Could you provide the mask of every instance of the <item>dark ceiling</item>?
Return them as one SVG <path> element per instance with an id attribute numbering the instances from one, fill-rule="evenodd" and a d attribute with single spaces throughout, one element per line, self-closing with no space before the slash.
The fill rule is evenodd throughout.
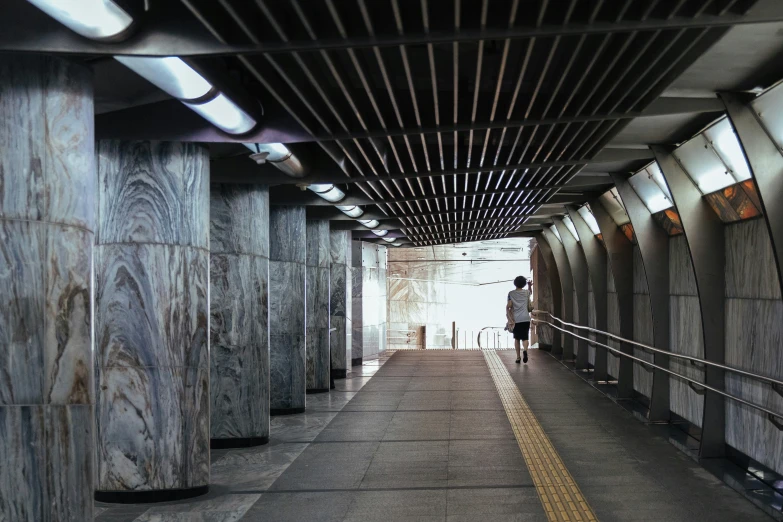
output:
<path id="1" fill-rule="evenodd" d="M 271 167 L 255 165 L 240 142 L 284 142 L 308 164 L 312 174 L 303 181 L 338 183 L 355 204 L 360 204 L 395 235 L 420 245 L 525 235 L 567 204 L 587 201 L 611 186 L 610 172 L 631 172 L 650 162 L 649 144 L 679 143 L 723 114 L 715 91 L 762 88 L 783 77 L 780 61 L 783 3 L 776 0 L 400 0 L 199 0 L 163 1 L 127 2 L 145 20 L 128 40 L 113 44 L 88 41 L 70 33 L 22 0 L 12 0 L 2 8 L 7 16 L 0 17 L 0 49 L 73 54 L 91 61 L 96 72 L 96 136 L 129 139 L 179 139 L 211 143 L 213 181 L 282 185 L 271 190 L 272 204 L 307 203 L 309 216 L 334 219 L 333 227 L 352 227 L 341 214 Z M 114 54 L 180 55 L 258 115 L 261 125 L 247 137 L 225 135 L 108 57 Z"/>

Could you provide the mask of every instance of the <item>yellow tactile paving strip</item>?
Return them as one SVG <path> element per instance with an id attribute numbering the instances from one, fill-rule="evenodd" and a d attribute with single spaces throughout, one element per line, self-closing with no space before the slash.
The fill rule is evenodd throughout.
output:
<path id="1" fill-rule="evenodd" d="M 549 521 L 597 521 L 596 517 L 556 450 L 519 391 L 497 353 L 493 351 L 484 351 L 484 356 L 513 429 L 518 443 Z"/>

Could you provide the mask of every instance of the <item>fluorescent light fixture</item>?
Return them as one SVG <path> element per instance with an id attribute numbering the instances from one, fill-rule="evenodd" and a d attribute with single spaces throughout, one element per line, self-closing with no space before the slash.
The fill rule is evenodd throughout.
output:
<path id="1" fill-rule="evenodd" d="M 383 237 L 382 239 L 387 242 L 390 243 L 394 243 L 396 240 L 396 238 Z"/>
<path id="2" fill-rule="evenodd" d="M 267 153 L 266 161 L 273 162 L 279 162 L 287 159 L 293 154 L 284 144 L 280 143 L 261 144 L 253 143 L 245 143 L 244 145 L 254 153 Z"/>
<path id="3" fill-rule="evenodd" d="M 115 56 L 115 59 L 173 97 L 182 100 L 193 100 L 207 95 L 212 88 L 211 84 L 179 57 L 151 57 Z"/>
<path id="4" fill-rule="evenodd" d="M 357 218 L 363 215 L 363 211 L 360 207 L 356 206 L 335 205 L 338 209 L 348 216 L 353 218 Z"/>
<path id="5" fill-rule="evenodd" d="M 579 241 L 579 237 L 572 221 L 569 216 L 564 216 L 563 221 L 566 227 L 576 241 Z"/>
<path id="6" fill-rule="evenodd" d="M 751 176 L 745 157 L 733 128 L 728 118 L 724 118 L 704 132 L 705 136 L 737 182 L 748 180 Z"/>
<path id="7" fill-rule="evenodd" d="M 676 149 L 673 154 L 693 182 L 703 194 L 711 193 L 732 185 L 735 181 L 728 168 L 708 142 L 705 134 L 700 134 Z"/>
<path id="8" fill-rule="evenodd" d="M 375 229 L 371 230 L 371 232 L 380 237 L 385 236 L 388 232 L 388 230 L 382 229 Z"/>
<path id="9" fill-rule="evenodd" d="M 230 134 L 243 134 L 253 129 L 256 125 L 256 121 L 222 93 L 219 93 L 216 97 L 209 101 L 199 104 L 195 104 L 184 102 L 184 104 L 222 130 Z"/>
<path id="10" fill-rule="evenodd" d="M 651 173 L 647 169 L 643 169 L 630 177 L 629 182 L 631 186 L 650 212 L 655 213 L 673 207 L 672 201 L 663 191 L 659 185 L 653 178 Z"/>
<path id="11" fill-rule="evenodd" d="M 561 243 L 562 243 L 562 239 L 560 235 L 556 226 L 555 225 L 551 225 L 553 226 L 550 226 L 550 229 Z"/>
<path id="12" fill-rule="evenodd" d="M 379 221 L 377 220 L 364 220 L 358 219 L 360 220 L 356 220 L 363 225 L 368 228 L 373 229 L 379 226 Z"/>
<path id="13" fill-rule="evenodd" d="M 332 203 L 335 203 L 345 198 L 345 193 L 332 184 L 310 184 L 307 188 L 315 193 L 322 198 Z"/>
<path id="14" fill-rule="evenodd" d="M 582 218 L 586 223 L 594 235 L 599 235 L 600 231 L 597 222 L 588 205 L 584 205 L 578 209 L 578 212 Z"/>
<path id="15" fill-rule="evenodd" d="M 133 22 L 133 18 L 112 0 L 27 0 L 32 4 L 59 22 L 80 35 L 90 39 L 101 40 L 109 39 L 118 36 L 129 28 Z"/>
<path id="16" fill-rule="evenodd" d="M 617 226 L 621 226 L 630 222 L 630 220 L 625 209 L 622 201 L 616 188 L 614 187 L 600 196 L 600 201 L 604 208 L 610 215 Z"/>

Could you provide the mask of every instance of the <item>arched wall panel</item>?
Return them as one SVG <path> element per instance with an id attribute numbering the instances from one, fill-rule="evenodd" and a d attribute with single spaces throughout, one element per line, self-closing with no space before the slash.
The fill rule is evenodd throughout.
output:
<path id="1" fill-rule="evenodd" d="M 623 175 L 613 175 L 612 177 L 634 229 L 637 242 L 634 255 L 634 301 L 633 305 L 634 325 L 634 339 L 638 341 L 651 336 L 653 345 L 664 350 L 668 350 L 669 342 L 669 271 L 668 238 L 665 232 L 658 226 L 650 213 Z M 669 419 L 669 392 L 668 375 L 661 371 L 653 371 L 651 384 L 649 420 L 657 421 Z M 668 356 L 656 353 L 653 358 L 656 365 L 668 368 Z M 641 372 L 647 372 L 635 363 L 634 368 L 635 388 Z M 647 296 L 640 291 L 644 288 L 648 290 Z M 635 348 L 634 353 L 638 355 L 642 351 Z"/>

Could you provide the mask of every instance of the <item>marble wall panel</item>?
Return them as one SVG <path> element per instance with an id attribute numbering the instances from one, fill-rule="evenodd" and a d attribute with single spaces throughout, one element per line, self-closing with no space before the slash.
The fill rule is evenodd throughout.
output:
<path id="1" fill-rule="evenodd" d="M 210 338 L 211 342 L 210 359 L 211 437 L 215 439 L 246 438 L 263 438 L 269 436 L 269 343 L 268 296 L 269 261 L 266 257 L 242 254 L 212 254 L 210 264 Z"/>
<path id="2" fill-rule="evenodd" d="M 197 144 L 146 141 L 128 142 L 102 140 L 97 144 L 99 193 L 97 211 L 98 227 L 95 240 L 98 244 L 138 242 L 190 246 L 209 249 L 209 160 L 207 150 Z"/>
<path id="3" fill-rule="evenodd" d="M 226 445 L 225 439 L 266 439 L 269 435 L 269 238 L 269 201 L 268 188 L 260 185 L 212 185 L 210 195 L 210 338 L 211 342 L 210 359 L 210 431 L 212 439 L 223 439 Z"/>
<path id="4" fill-rule="evenodd" d="M 97 245 L 95 252 L 96 292 L 95 300 L 96 342 L 96 358 L 98 367 L 130 366 L 137 367 L 189 367 L 208 368 L 207 322 L 208 312 L 207 293 L 208 253 L 202 250 L 170 245 L 128 244 Z"/>
<path id="5" fill-rule="evenodd" d="M 305 405 L 306 377 L 306 276 L 307 245 L 305 209 L 301 207 L 273 206 L 270 212 L 270 386 L 270 400 L 271 414 L 303 411 Z"/>
<path id="6" fill-rule="evenodd" d="M 350 326 L 352 322 L 352 286 L 350 269 L 351 255 L 351 231 L 330 231 L 330 329 L 332 329 L 330 336 L 330 361 L 332 372 L 336 377 L 342 377 L 351 368 L 351 343 Z"/>
<path id="7" fill-rule="evenodd" d="M 111 401 L 98 401 L 96 444 L 98 456 L 97 485 L 98 490 L 133 491 L 189 488 L 207 485 L 209 481 L 209 370 L 200 368 L 166 367 L 111 366 L 101 369 L 98 385 L 104 396 L 111 397 Z"/>
<path id="8" fill-rule="evenodd" d="M 307 259 L 306 278 L 306 324 L 307 328 L 306 337 L 307 356 L 306 379 L 308 391 L 328 391 L 330 384 L 330 333 L 330 263 L 331 262 L 329 220 L 307 220 L 306 225 Z"/>
<path id="9" fill-rule="evenodd" d="M 0 60 L 0 112 L 2 118 L 0 125 L 0 175 L 5 189 L 0 194 L 0 217 L 57 223 L 81 227 L 91 231 L 95 229 L 95 163 L 94 118 L 92 76 L 90 70 L 75 63 L 52 57 L 39 56 L 5 55 Z"/>
<path id="10" fill-rule="evenodd" d="M 359 242 L 354 242 L 352 259 L 354 264 L 352 268 L 353 291 L 352 322 L 352 358 L 355 363 L 366 357 L 375 355 L 384 350 L 386 346 L 387 298 L 387 288 L 386 247 L 382 246 Z"/>
<path id="11" fill-rule="evenodd" d="M 670 299 L 670 351 L 703 358 L 704 352 L 700 306 L 698 296 L 682 296 L 672 295 Z M 673 377 L 670 380 L 670 410 L 698 426 L 702 425 L 704 396 L 696 393 L 684 380 Z M 671 357 L 669 362 L 671 370 L 702 382 L 704 381 L 704 371 L 700 366 L 695 366 L 688 361 Z"/>
<path id="12" fill-rule="evenodd" d="M 96 487 L 97 491 L 133 492 L 145 490 L 184 489 L 205 486 L 209 481 L 209 364 L 209 219 L 208 152 L 198 145 L 179 143 L 102 141 L 98 145 L 98 209 L 99 233 L 95 250 L 95 325 L 97 378 L 96 437 L 97 470 Z"/>
<path id="13" fill-rule="evenodd" d="M 780 353 L 780 347 L 783 341 L 783 302 L 777 300 L 728 298 L 726 304 L 726 364 L 779 379 L 783 378 L 783 358 Z M 764 414 L 730 400 L 726 400 L 726 442 L 732 446 L 778 472 L 783 474 L 783 432 L 774 427 Z M 783 398 L 768 385 L 727 372 L 725 379 L 727 392 L 744 398 L 778 412 L 783 411 Z"/>
<path id="14" fill-rule="evenodd" d="M 270 260 L 277 261 L 288 261 L 305 265 L 307 252 L 306 245 L 306 225 L 305 206 L 273 206 L 270 212 L 269 240 L 270 244 Z"/>
<path id="15" fill-rule="evenodd" d="M 269 202 L 268 187 L 260 185 L 214 184 L 210 187 L 210 253 L 248 254 L 269 257 Z"/>
<path id="16" fill-rule="evenodd" d="M 670 237 L 669 242 L 669 291 L 672 296 L 678 295 L 697 296 L 698 294 L 694 272 L 691 260 L 689 247 L 684 235 Z"/>
<path id="17" fill-rule="evenodd" d="M 43 56 L 0 55 L 0 258 L 0 463 L 0 520 L 92 520 L 94 393 L 91 292 L 92 288 L 91 266 L 95 224 L 94 207 L 96 191 L 92 78 L 89 69 L 74 62 Z"/>
<path id="18" fill-rule="evenodd" d="M 616 335 L 621 335 L 620 324 L 619 304 L 616 292 L 608 292 L 607 297 L 607 331 Z M 609 352 L 607 362 L 609 375 L 615 378 L 619 377 L 619 364 L 620 356 Z M 622 345 L 617 340 L 607 339 L 607 344 L 613 348 L 620 350 Z"/>
<path id="19" fill-rule="evenodd" d="M 634 294 L 633 298 L 634 338 L 635 341 L 651 345 L 653 344 L 653 331 L 652 316 L 650 310 L 650 303 L 648 295 L 640 294 Z M 638 363 L 634 363 L 634 390 L 649 398 L 651 396 L 652 386 L 653 374 Z M 653 355 L 645 351 L 638 348 L 634 348 L 634 356 L 652 362 L 653 360 Z"/>
<path id="20" fill-rule="evenodd" d="M 758 219 L 745 221 L 725 227 L 726 263 L 726 297 L 732 297 L 762 299 L 781 299 L 780 285 L 777 278 L 777 274 L 772 247 L 767 228 L 763 220 Z"/>

